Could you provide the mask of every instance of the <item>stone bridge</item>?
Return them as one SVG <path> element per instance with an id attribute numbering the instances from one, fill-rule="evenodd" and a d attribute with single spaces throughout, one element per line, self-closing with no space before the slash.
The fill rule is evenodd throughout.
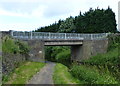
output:
<path id="1" fill-rule="evenodd" d="M 42 61 L 46 60 L 44 59 L 45 57 L 44 46 L 71 46 L 71 60 L 74 61 L 80 61 L 86 59 L 87 59 L 91 56 L 93 56 L 99 53 L 105 53 L 107 50 L 108 43 L 107 36 L 108 34 L 107 33 L 91 34 L 85 34 L 69 33 L 58 33 L 42 32 L 29 32 L 25 31 L 27 32 L 17 31 L 11 31 L 11 33 L 12 37 L 22 40 L 27 41 L 30 47 L 31 47 L 29 55 L 30 55 L 30 58 L 29 59 L 33 61 Z"/>

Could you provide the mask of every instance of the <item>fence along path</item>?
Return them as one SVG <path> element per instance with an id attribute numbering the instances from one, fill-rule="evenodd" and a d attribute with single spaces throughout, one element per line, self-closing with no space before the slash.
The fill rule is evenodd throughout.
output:
<path id="1" fill-rule="evenodd" d="M 89 40 L 87 39 L 92 40 L 103 39 L 107 37 L 108 35 L 108 33 L 104 33 L 92 34 L 87 34 L 73 33 L 58 33 L 44 32 L 30 32 L 24 31 L 26 32 L 18 31 L 12 31 L 11 35 L 15 38 L 24 39 L 36 39 L 51 40 L 55 39 L 58 40 Z"/>

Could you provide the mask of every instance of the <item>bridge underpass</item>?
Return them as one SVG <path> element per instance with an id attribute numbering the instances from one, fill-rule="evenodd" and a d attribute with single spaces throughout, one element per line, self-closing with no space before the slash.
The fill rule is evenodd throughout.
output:
<path id="1" fill-rule="evenodd" d="M 29 45 L 31 48 L 30 47 L 30 51 L 29 53 L 30 57 L 29 59 L 33 61 L 44 61 L 45 59 L 45 55 L 44 46 L 71 46 L 71 60 L 76 61 L 80 61 L 84 59 L 87 59 L 91 56 L 93 56 L 99 53 L 105 53 L 107 51 L 108 41 L 106 37 L 107 37 L 107 34 L 103 33 L 97 34 L 83 34 L 67 33 L 50 33 L 34 32 L 19 32 L 15 31 L 10 34 L 15 38 L 22 40 L 27 41 Z"/>
<path id="2" fill-rule="evenodd" d="M 80 55 L 81 52 L 82 54 L 81 50 L 82 52 L 81 48 L 82 49 L 81 47 L 83 43 L 83 40 L 48 40 L 44 41 L 44 46 L 54 46 L 52 47 L 57 46 L 70 46 L 71 57 L 71 60 L 74 60 L 72 58 L 74 58 L 74 59 L 79 57 L 80 58 L 81 58 Z"/>

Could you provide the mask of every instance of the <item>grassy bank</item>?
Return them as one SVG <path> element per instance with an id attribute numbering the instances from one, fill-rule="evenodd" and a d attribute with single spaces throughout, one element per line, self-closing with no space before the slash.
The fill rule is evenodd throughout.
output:
<path id="1" fill-rule="evenodd" d="M 108 52 L 103 54 L 99 54 L 95 56 L 93 56 L 90 58 L 86 60 L 81 61 L 82 64 L 77 65 L 75 62 L 71 68 L 71 71 L 70 71 L 73 76 L 78 79 L 82 81 L 84 81 L 88 84 L 120 84 L 120 51 L 119 53 L 120 49 L 120 36 L 118 35 L 113 35 L 115 34 L 111 35 L 107 38 L 109 39 Z"/>
<path id="2" fill-rule="evenodd" d="M 7 36 L 3 36 L 2 38 L 2 42 L 1 40 L 2 44 L 2 48 L 1 46 L 2 50 L 2 67 L 3 65 L 2 70 L 2 75 L 3 73 L 2 78 L 4 80 L 6 79 L 4 78 L 11 74 L 11 72 L 21 64 L 25 62 L 27 58 L 30 58 L 28 56 L 29 48 L 28 44 L 26 42 L 16 39 L 15 39 L 11 37 L 6 35 Z"/>
<path id="3" fill-rule="evenodd" d="M 90 59 L 82 61 L 83 64 L 79 65 L 75 64 L 71 67 L 71 74 L 76 78 L 82 81 L 84 81 L 89 84 L 116 84 L 120 83 L 120 66 L 119 68 L 120 63 L 120 59 L 118 54 L 119 52 L 118 53 L 118 48 L 115 48 L 111 50 L 104 54 L 99 54 L 90 58 Z"/>
<path id="4" fill-rule="evenodd" d="M 80 81 L 72 76 L 69 72 L 69 69 L 65 66 L 59 63 L 57 64 L 56 65 L 54 69 L 54 73 L 53 78 L 55 84 L 76 84 L 80 83 Z"/>
<path id="5" fill-rule="evenodd" d="M 90 58 L 90 59 L 82 61 L 84 62 L 84 63 L 92 65 L 112 65 L 117 66 L 119 63 L 120 65 L 119 61 L 120 63 L 119 59 L 120 61 L 119 57 L 120 59 L 118 52 L 119 54 L 118 50 L 120 49 L 117 48 L 115 48 L 111 50 L 104 54 L 99 54 Z"/>
<path id="6" fill-rule="evenodd" d="M 87 60 L 84 60 L 83 63 L 85 64 L 78 65 L 74 65 L 71 69 L 71 73 L 72 75 L 80 80 L 87 82 L 89 84 L 119 84 L 120 82 L 120 69 L 119 65 L 120 65 L 119 61 L 120 61 L 118 54 L 118 49 L 114 48 L 116 49 L 110 51 L 105 54 L 101 54 L 94 56 L 91 58 Z"/>
<path id="7" fill-rule="evenodd" d="M 105 70 L 103 71 L 104 70 L 99 70 L 96 66 L 92 66 L 80 65 L 74 65 L 71 70 L 71 74 L 76 78 L 77 78 L 82 81 L 87 82 L 83 84 L 118 84 L 118 82 L 117 82 L 115 77 L 112 76 L 110 72 Z"/>
<path id="8" fill-rule="evenodd" d="M 25 63 L 21 65 L 17 68 L 15 69 L 13 73 L 9 76 L 6 77 L 3 81 L 4 84 L 26 84 L 27 81 L 36 73 L 45 65 L 45 63 L 33 62 L 25 62 Z"/>

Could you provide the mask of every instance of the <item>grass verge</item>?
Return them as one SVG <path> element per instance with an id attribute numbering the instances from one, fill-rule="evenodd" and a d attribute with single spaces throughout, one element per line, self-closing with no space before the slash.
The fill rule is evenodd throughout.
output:
<path id="1" fill-rule="evenodd" d="M 81 82 L 79 80 L 73 77 L 72 76 L 69 72 L 68 68 L 65 66 L 59 63 L 57 63 L 55 67 L 54 72 L 53 78 L 54 84 L 78 84 Z"/>
<path id="2" fill-rule="evenodd" d="M 45 63 L 33 62 L 26 62 L 20 66 L 14 70 L 14 71 L 8 78 L 7 76 L 8 80 L 3 80 L 3 84 L 26 84 L 27 81 L 36 73 L 45 65 Z"/>

